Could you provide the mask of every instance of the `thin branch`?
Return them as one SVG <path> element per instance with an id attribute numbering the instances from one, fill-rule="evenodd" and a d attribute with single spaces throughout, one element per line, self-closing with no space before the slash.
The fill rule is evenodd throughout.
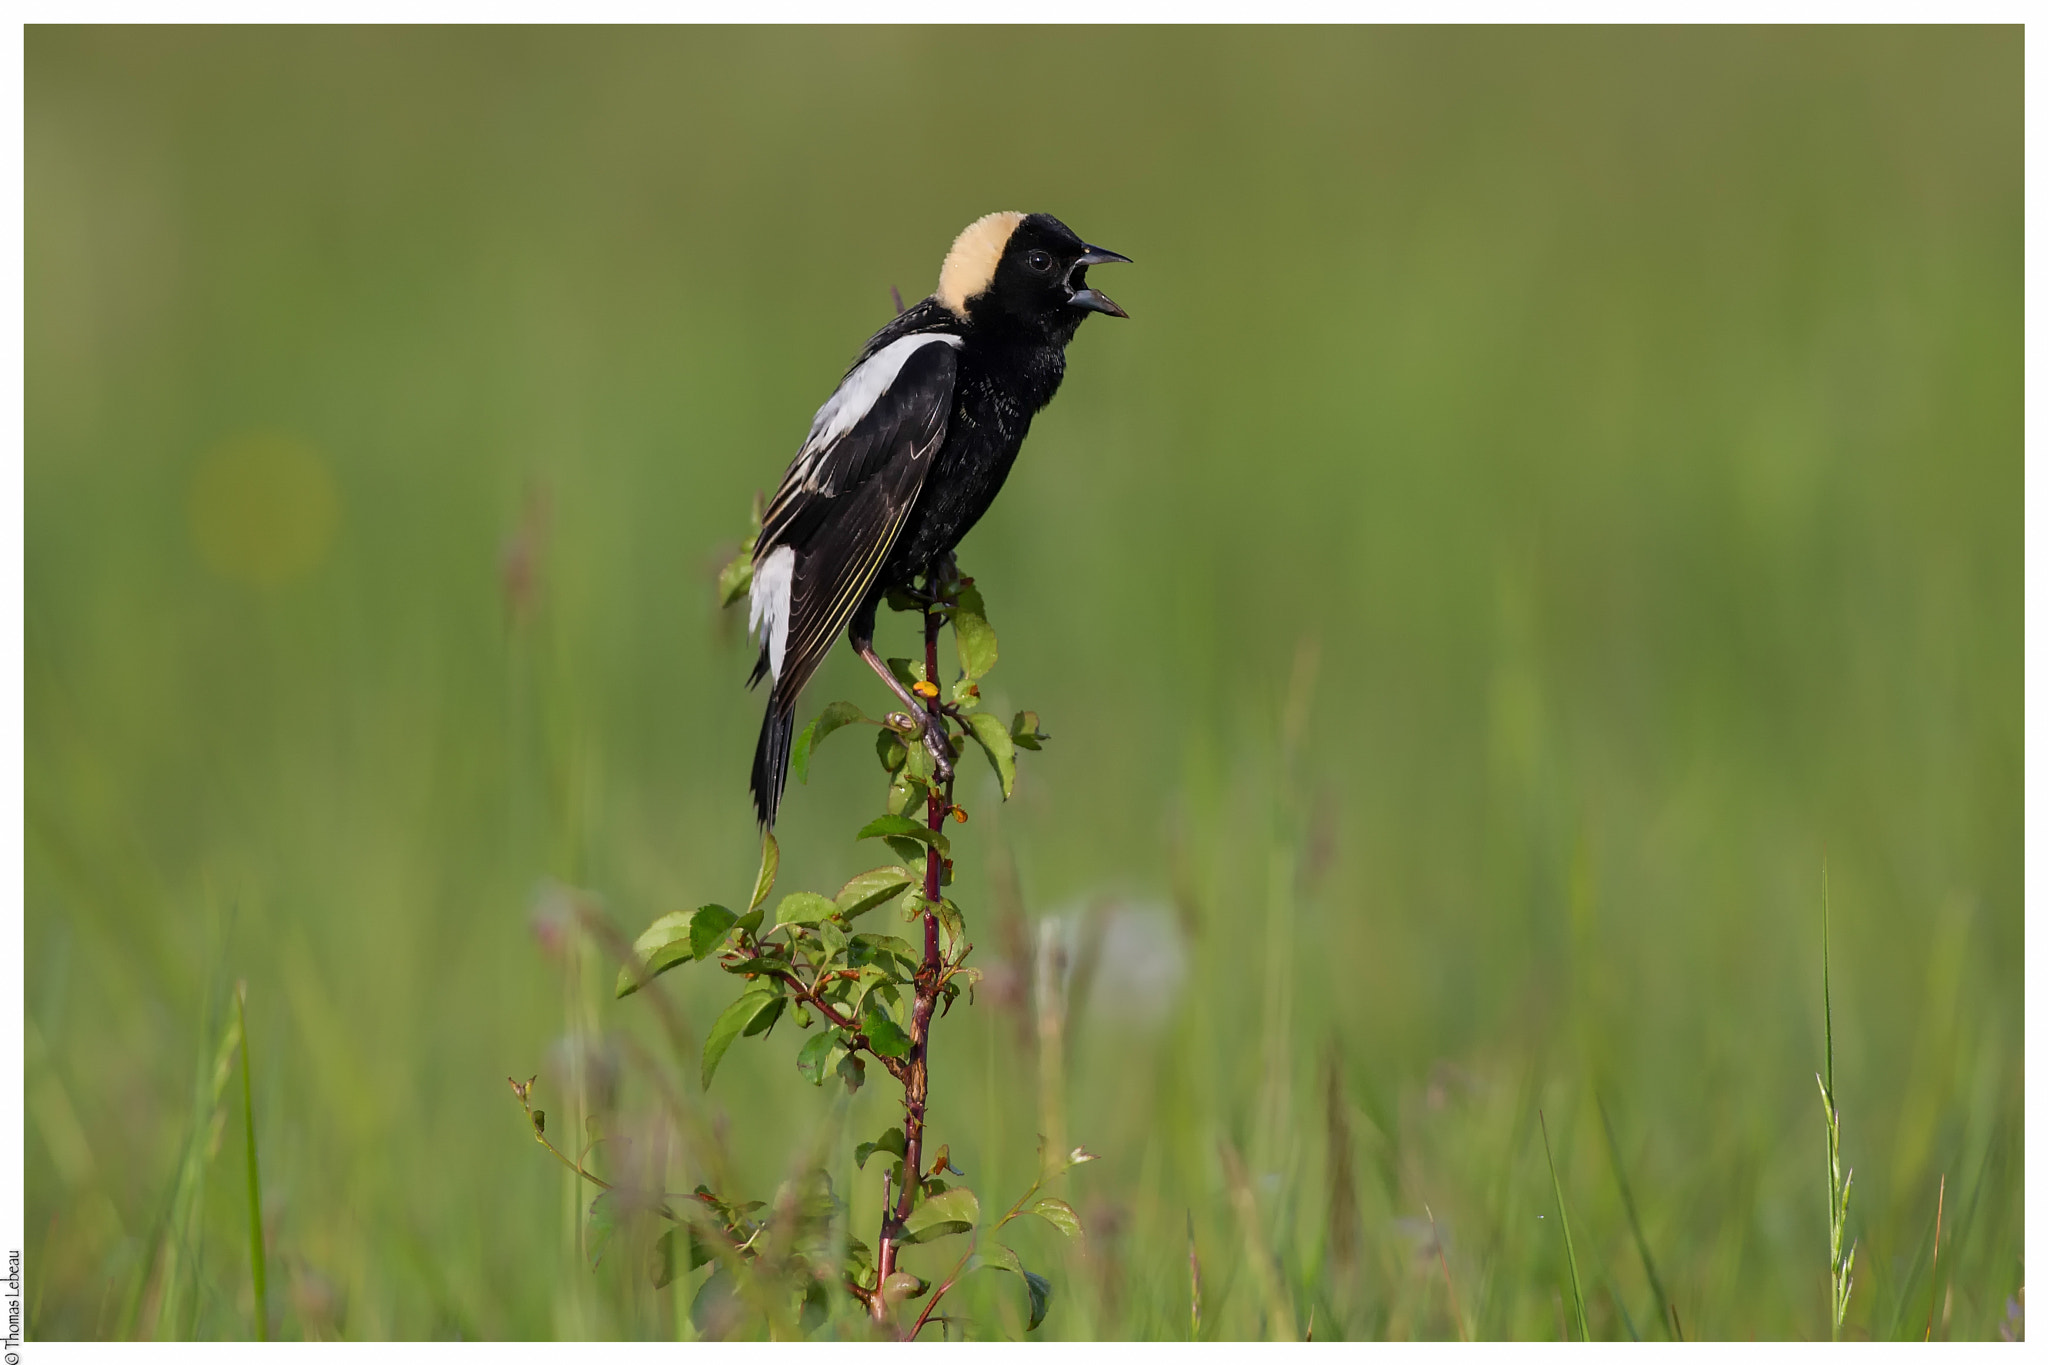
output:
<path id="1" fill-rule="evenodd" d="M 946 1279 L 931 1296 L 915 1325 L 906 1336 L 904 1340 L 914 1340 L 932 1314 L 939 1301 L 953 1286 L 963 1271 L 968 1261 L 977 1253 L 982 1236 L 991 1236 L 1022 1214 L 1025 1204 L 1041 1189 L 1047 1174 L 1042 1166 L 1039 1175 L 1003 1216 L 991 1227 L 976 1234 L 969 1248 Z"/>

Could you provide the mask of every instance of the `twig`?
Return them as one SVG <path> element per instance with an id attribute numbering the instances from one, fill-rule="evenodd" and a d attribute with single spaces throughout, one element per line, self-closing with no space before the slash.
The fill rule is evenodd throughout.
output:
<path id="1" fill-rule="evenodd" d="M 536 1141 L 568 1169 L 605 1192 L 614 1189 L 614 1185 L 585 1168 L 579 1160 L 571 1159 L 546 1137 L 543 1124 L 530 1104 L 529 1096 L 532 1080 L 524 1084 L 508 1077 L 509 1083 L 527 1115 Z M 650 1210 L 674 1223 L 685 1224 L 690 1220 L 670 1209 L 665 1202 L 650 1205 Z"/>
<path id="2" fill-rule="evenodd" d="M 978 1251 L 981 1237 L 992 1235 L 1021 1215 L 1027 1202 L 1031 1200 L 1043 1186 L 1047 1173 L 1042 1160 L 1040 1171 L 1032 1183 L 995 1224 L 983 1231 L 977 1231 L 969 1247 L 943 1283 L 933 1293 L 913 1327 L 904 1339 L 914 1340 L 932 1314 L 938 1303 L 953 1286 L 963 1272 L 968 1262 Z"/>
<path id="3" fill-rule="evenodd" d="M 877 1053 L 854 1019 L 841 1013 L 833 1004 L 822 997 L 829 981 L 837 977 L 854 978 L 858 973 L 841 971 L 821 971 L 814 981 L 806 983 L 793 971 L 775 973 L 790 983 L 799 1002 L 811 1005 L 832 1025 L 848 1032 L 848 1051 L 865 1052 L 900 1082 L 907 1082 L 910 1068 L 903 1059 Z M 758 960 L 764 956 L 757 947 L 743 945 L 727 952 L 732 961 Z"/>

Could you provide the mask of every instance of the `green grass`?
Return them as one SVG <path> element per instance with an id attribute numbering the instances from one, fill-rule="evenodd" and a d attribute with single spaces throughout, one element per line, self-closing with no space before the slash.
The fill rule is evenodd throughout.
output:
<path id="1" fill-rule="evenodd" d="M 759 713 L 737 620 L 714 609 L 712 577 L 846 361 L 891 304 L 926 291 L 951 233 L 991 208 L 1044 208 L 1135 260 L 1108 286 L 1133 319 L 1090 322 L 996 509 L 962 548 L 1002 638 L 995 704 L 1036 708 L 1052 736 L 1005 806 L 970 755 L 954 844 L 984 988 L 936 1032 L 931 1127 L 994 1209 L 1025 1188 L 1048 1128 L 1101 1155 L 1059 1184 L 1090 1231 L 1086 1254 L 1033 1227 L 1014 1246 L 1054 1284 L 1044 1337 L 1559 1338 L 1573 1262 L 1591 1337 L 1827 1338 L 1833 1330 L 1809 1076 L 1827 1047 L 1856 1191 L 1846 1337 L 1991 1338 L 2022 1285 L 2022 45 L 2018 30 L 36 30 L 26 42 L 26 1174 L 32 1337 L 254 1337 L 262 1297 L 276 1337 L 675 1337 L 705 1271 L 656 1291 L 643 1272 L 655 1229 L 627 1223 L 592 1267 L 585 1182 L 540 1150 L 504 1078 L 526 1078 L 565 1152 L 593 1114 L 667 1158 L 665 1180 L 765 1197 L 822 1140 L 858 1229 L 873 1228 L 882 1190 L 847 1150 L 893 1122 L 882 1086 L 839 1108 L 795 1074 L 793 1030 L 740 1043 L 703 1094 L 697 1055 L 723 994 L 686 971 L 617 1002 L 611 958 L 567 928 L 586 904 L 629 937 L 662 912 L 744 899 L 759 864 L 744 780 Z M 834 739 L 785 805 L 780 888 L 831 888 L 875 859 L 850 837 L 880 800 L 873 759 Z M 1019 1334 L 1025 1306 L 1013 1276 L 968 1275 L 947 1308 Z M 1810 913 L 1823 849 L 1831 881 L 1829 979 L 1816 999 Z M 237 980 L 247 982 L 244 1122 L 228 1123 Z M 812 697 L 877 703 L 872 678 L 843 653 Z M 1033 963 L 1065 954 L 1062 989 L 1034 995 Z M 930 1277 L 955 1256 L 939 1243 L 907 1254 Z M 1547 1217 L 1571 1189 L 1571 1257 Z M 1143 968 L 1158 992 L 1098 984 Z"/>

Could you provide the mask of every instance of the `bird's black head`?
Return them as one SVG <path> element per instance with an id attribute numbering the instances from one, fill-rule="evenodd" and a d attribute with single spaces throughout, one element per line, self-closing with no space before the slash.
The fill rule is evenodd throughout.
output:
<path id="1" fill-rule="evenodd" d="M 1063 345 L 1090 311 L 1125 318 L 1127 314 L 1103 293 L 1088 286 L 1085 275 L 1090 265 L 1129 261 L 1121 254 L 1089 245 L 1050 214 L 995 213 L 975 221 L 958 236 L 943 266 L 936 298 L 956 315 L 980 325 L 1035 331 Z"/>

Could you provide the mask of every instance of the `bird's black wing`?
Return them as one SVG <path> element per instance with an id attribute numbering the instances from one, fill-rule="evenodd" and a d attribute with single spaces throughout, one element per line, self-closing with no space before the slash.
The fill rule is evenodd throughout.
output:
<path id="1" fill-rule="evenodd" d="M 905 521 L 946 432 L 957 371 L 958 336 L 934 332 L 902 337 L 870 352 L 853 368 L 817 415 L 810 434 L 765 513 L 754 555 L 758 583 L 768 559 L 785 546 L 794 552 L 786 603 L 768 603 L 770 621 L 778 604 L 785 610 L 786 645 L 775 675 L 774 698 L 787 708 L 824 658 L 874 580 Z"/>

